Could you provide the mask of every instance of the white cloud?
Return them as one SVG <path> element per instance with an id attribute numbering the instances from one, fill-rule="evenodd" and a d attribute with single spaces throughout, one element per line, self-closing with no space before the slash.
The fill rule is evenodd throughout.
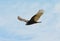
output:
<path id="1" fill-rule="evenodd" d="M 56 13 L 60 13 L 60 3 L 56 3 L 54 7 L 54 12 Z"/>
<path id="2" fill-rule="evenodd" d="M 56 28 L 56 31 L 59 32 L 60 30 L 60 3 L 57 3 L 54 5 L 53 12 L 55 16 L 55 24 L 54 24 Z"/>
<path id="3" fill-rule="evenodd" d="M 31 25 L 31 26 L 27 26 L 19 22 L 18 24 L 16 20 L 16 17 L 17 15 L 22 15 L 22 17 L 25 17 L 26 16 L 27 18 L 31 17 L 31 15 L 33 15 L 33 13 L 35 13 L 35 11 L 37 11 L 38 9 L 40 9 L 40 6 L 41 6 L 41 8 L 43 8 L 45 10 L 48 8 L 52 5 L 47 3 L 42 6 L 40 5 L 40 3 L 36 2 L 36 3 L 31 3 L 31 4 L 28 4 L 28 3 L 23 3 L 22 5 L 21 3 L 17 3 L 17 5 L 13 5 L 13 6 L 9 7 L 6 10 L 8 10 L 6 11 L 7 12 L 7 15 L 6 16 L 8 17 L 6 19 L 7 19 L 8 23 L 5 23 L 5 26 L 7 26 L 7 27 L 5 27 L 6 32 L 8 32 L 8 34 L 6 33 L 6 35 L 5 36 L 8 35 L 7 37 L 13 38 L 11 39 L 12 40 L 12 39 L 16 39 L 19 40 L 20 38 L 25 41 L 24 39 L 28 40 L 29 41 L 28 38 L 32 38 L 31 41 L 37 41 L 37 40 L 40 41 L 41 40 L 41 41 L 44 41 L 44 40 L 49 41 L 50 40 L 50 41 L 53 41 L 55 39 L 55 36 L 54 36 L 55 34 L 54 33 L 49 33 L 49 32 L 55 32 L 53 31 L 55 29 L 51 30 L 53 28 L 52 26 L 51 27 L 47 26 L 48 24 L 45 23 L 49 21 L 50 22 L 49 20 L 51 20 L 52 17 L 53 15 L 48 12 L 49 14 L 46 14 L 46 17 L 44 16 L 45 19 L 42 20 L 45 20 L 44 23 L 43 23 L 40 25 L 40 24 L 37 24 L 37 25 Z M 6 18 L 1 18 L 1 21 Z M 2 25 L 4 26 L 4 25 L 3 25 L 4 24 L 4 22 L 2 22 L 3 24 Z M 15 9 L 16 9 L 16 12 L 15 12 Z M 12 12 L 12 11 L 14 11 Z M 47 18 L 47 17 L 49 17 Z M 50 34 L 52 34 L 50 35 Z M 22 36 L 20 37 L 20 36 Z M 48 36 L 50 36 L 48 37 Z M 14 9 L 13 8 L 14 8 Z M 12 10 L 13 9 L 13 10 Z M 36 9 L 36 10 L 35 10 Z M 35 11 L 34 10 L 35 10 Z M 8 11 L 8 12 L 7 12 Z M 14 13 L 15 12 L 15 13 Z M 9 14 L 8 13 L 9 13 Z M 11 13 L 11 14 L 10 14 Z M 8 16 L 7 16 L 8 15 Z M 9 16 L 10 15 L 10 16 Z M 46 19 L 46 20 L 45 20 Z M 6 20 L 5 20 L 6 21 Z M 20 24 L 19 23 L 20 23 Z M 52 36 L 53 36 L 53 37 Z M 8 39 L 7 39 L 8 40 Z M 48 40 L 47 40 L 48 39 Z"/>
<path id="4" fill-rule="evenodd" d="M 16 39 L 11 39 L 0 37 L 0 41 L 17 41 Z M 21 41 L 19 39 L 18 41 Z"/>
<path id="5" fill-rule="evenodd" d="M 59 17 L 60 19 L 60 15 L 58 18 L 57 16 L 56 27 L 56 31 L 60 32 L 60 21 Z"/>
<path id="6" fill-rule="evenodd" d="M 4 17 L 0 17 L 0 26 L 2 26 L 6 24 L 7 22 L 7 21 Z"/>

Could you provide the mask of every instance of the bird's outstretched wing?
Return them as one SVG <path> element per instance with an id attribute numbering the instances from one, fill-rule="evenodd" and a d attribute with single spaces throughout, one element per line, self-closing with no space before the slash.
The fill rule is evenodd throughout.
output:
<path id="1" fill-rule="evenodd" d="M 35 15 L 29 20 L 31 21 L 35 21 L 35 22 L 40 18 L 44 11 L 43 10 L 39 10 L 36 15 Z"/>
<path id="2" fill-rule="evenodd" d="M 20 16 L 16 17 L 18 18 L 18 20 L 26 22 L 27 22 L 29 21 L 22 18 Z"/>

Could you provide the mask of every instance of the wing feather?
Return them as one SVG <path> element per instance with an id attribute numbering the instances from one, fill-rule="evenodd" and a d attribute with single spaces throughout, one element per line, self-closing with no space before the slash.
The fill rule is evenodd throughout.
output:
<path id="1" fill-rule="evenodd" d="M 27 22 L 29 21 L 18 16 L 18 20 L 26 22 Z"/>
<path id="2" fill-rule="evenodd" d="M 43 10 L 39 10 L 36 15 L 35 15 L 29 20 L 32 21 L 36 21 L 40 18 L 43 13 Z"/>

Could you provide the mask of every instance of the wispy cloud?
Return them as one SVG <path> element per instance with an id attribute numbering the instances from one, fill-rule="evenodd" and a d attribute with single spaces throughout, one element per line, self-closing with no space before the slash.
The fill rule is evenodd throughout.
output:
<path id="1" fill-rule="evenodd" d="M 57 32 L 59 32 L 59 28 L 55 28 L 55 25 L 56 25 L 56 21 L 58 22 L 57 27 L 60 27 L 59 24 L 60 24 L 59 22 L 59 18 L 60 16 L 56 18 L 56 15 L 58 15 L 58 14 L 55 14 L 57 12 L 58 13 L 60 8 L 59 7 L 60 7 L 58 2 L 58 5 L 56 4 L 55 7 L 53 5 L 55 4 L 52 3 L 50 3 L 46 1 L 45 3 L 41 3 L 37 1 L 34 1 L 34 2 L 32 1 L 30 4 L 28 1 L 26 1 L 24 2 L 24 1 L 16 1 L 11 3 L 11 1 L 9 2 L 9 4 L 4 4 L 3 5 L 1 4 L 1 6 L 0 7 L 1 9 L 0 9 L 0 12 L 1 14 L 0 14 L 0 39 L 1 41 L 57 41 L 55 39 L 59 40 L 57 38 L 58 36 L 56 35 L 56 29 L 58 30 Z M 18 14 L 20 16 L 27 19 L 30 19 L 39 9 L 44 9 L 45 10 L 44 15 L 41 18 L 42 23 L 41 24 L 34 24 L 35 25 L 27 26 L 25 25 L 25 23 L 22 22 L 20 22 L 17 19 Z M 53 14 L 52 12 L 54 12 Z M 55 20 L 57 20 L 55 21 Z M 53 8 L 54 7 L 54 8 Z M 57 19 L 58 18 L 58 19 Z"/>
<path id="2" fill-rule="evenodd" d="M 60 4 L 59 6 L 60 3 L 56 3 L 54 7 L 55 14 L 56 13 L 60 13 Z"/>

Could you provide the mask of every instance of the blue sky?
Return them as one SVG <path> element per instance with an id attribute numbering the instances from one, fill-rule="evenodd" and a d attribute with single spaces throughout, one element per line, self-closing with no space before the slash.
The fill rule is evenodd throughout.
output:
<path id="1" fill-rule="evenodd" d="M 0 0 L 0 41 L 60 41 L 60 0 Z M 34 24 L 35 25 L 26 26 L 25 23 L 17 20 L 17 16 L 20 16 L 21 17 L 29 20 L 39 9 L 43 9 L 44 10 L 44 14 L 42 16 L 38 21 L 42 21 L 42 23 Z"/>

